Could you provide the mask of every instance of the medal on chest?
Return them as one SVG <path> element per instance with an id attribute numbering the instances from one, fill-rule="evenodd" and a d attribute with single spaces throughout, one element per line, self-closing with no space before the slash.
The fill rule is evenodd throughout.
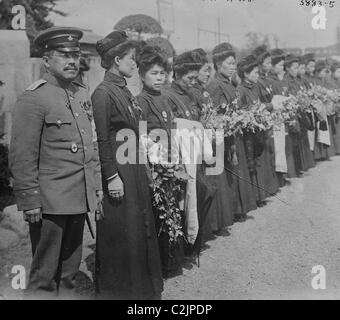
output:
<path id="1" fill-rule="evenodd" d="M 166 111 L 162 111 L 162 115 L 165 122 L 169 121 L 168 120 L 168 119 Z"/>
<path id="2" fill-rule="evenodd" d="M 90 122 L 91 120 L 92 122 L 93 116 L 92 111 L 92 107 L 91 102 L 87 100 L 88 101 L 84 100 L 86 101 L 80 101 L 80 104 L 81 108 L 83 111 L 87 116 Z"/>

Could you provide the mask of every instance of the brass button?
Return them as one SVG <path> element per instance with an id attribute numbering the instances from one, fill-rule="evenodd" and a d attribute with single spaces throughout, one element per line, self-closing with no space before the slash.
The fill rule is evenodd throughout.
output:
<path id="1" fill-rule="evenodd" d="M 60 125 L 62 123 L 61 120 L 57 120 L 57 124 Z"/>
<path id="2" fill-rule="evenodd" d="M 79 116 L 79 113 L 77 113 L 73 114 L 77 117 Z"/>

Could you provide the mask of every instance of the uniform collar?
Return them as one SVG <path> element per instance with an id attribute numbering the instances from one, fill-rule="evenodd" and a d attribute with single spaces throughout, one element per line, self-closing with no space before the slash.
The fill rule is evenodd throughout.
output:
<path id="1" fill-rule="evenodd" d="M 121 76 L 115 74 L 109 71 L 106 71 L 105 73 L 104 80 L 107 81 L 111 82 L 118 86 L 123 88 L 124 87 L 127 85 L 125 78 Z"/>
<path id="2" fill-rule="evenodd" d="M 72 81 L 64 81 L 56 77 L 50 73 L 48 72 L 47 72 L 43 75 L 43 79 L 47 81 L 49 83 L 57 87 L 60 87 L 64 89 L 70 88 Z"/>

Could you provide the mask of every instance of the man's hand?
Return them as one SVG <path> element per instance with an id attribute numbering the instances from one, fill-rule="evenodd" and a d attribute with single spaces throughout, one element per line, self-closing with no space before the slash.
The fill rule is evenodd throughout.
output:
<path id="1" fill-rule="evenodd" d="M 35 209 L 27 210 L 23 212 L 23 217 L 25 221 L 32 223 L 37 223 L 42 219 L 42 215 L 41 208 L 37 208 Z"/>
<path id="2" fill-rule="evenodd" d="M 114 200 L 119 201 L 117 202 L 121 201 L 124 195 L 124 185 L 122 181 L 119 176 L 118 174 L 115 178 L 111 179 L 108 183 L 108 189 L 110 197 Z"/>

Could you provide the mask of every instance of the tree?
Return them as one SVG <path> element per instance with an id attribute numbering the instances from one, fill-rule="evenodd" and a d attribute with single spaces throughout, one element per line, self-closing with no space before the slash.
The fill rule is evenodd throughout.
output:
<path id="1" fill-rule="evenodd" d="M 146 40 L 147 45 L 156 46 L 160 47 L 162 54 L 168 59 L 172 57 L 176 54 L 175 50 L 172 44 L 166 38 L 160 37 L 154 37 Z"/>
<path id="2" fill-rule="evenodd" d="M 248 32 L 246 35 L 247 41 L 246 46 L 246 50 L 250 50 L 249 51 L 259 46 L 264 44 L 265 45 L 268 47 L 269 47 L 269 36 L 261 33 L 252 32 Z"/>
<path id="3" fill-rule="evenodd" d="M 13 6 L 17 5 L 21 5 L 25 7 L 26 13 L 26 32 L 29 39 L 31 43 L 31 54 L 36 56 L 37 52 L 33 47 L 32 44 L 34 38 L 38 33 L 40 31 L 48 28 L 53 26 L 53 23 L 47 18 L 51 12 L 55 13 L 59 15 L 66 16 L 66 13 L 60 11 L 55 8 L 59 0 L 2 0 L 0 3 L 0 29 L 12 29 L 11 24 L 13 17 L 12 10 Z"/>
<path id="4" fill-rule="evenodd" d="M 141 14 L 137 14 L 135 15 L 130 15 L 123 18 L 114 26 L 115 31 L 116 30 L 122 30 L 126 31 L 135 32 L 138 34 L 138 40 L 141 40 L 141 33 L 157 34 L 159 35 L 163 33 L 163 30 L 161 26 L 158 21 L 151 17 L 147 15 Z"/>

